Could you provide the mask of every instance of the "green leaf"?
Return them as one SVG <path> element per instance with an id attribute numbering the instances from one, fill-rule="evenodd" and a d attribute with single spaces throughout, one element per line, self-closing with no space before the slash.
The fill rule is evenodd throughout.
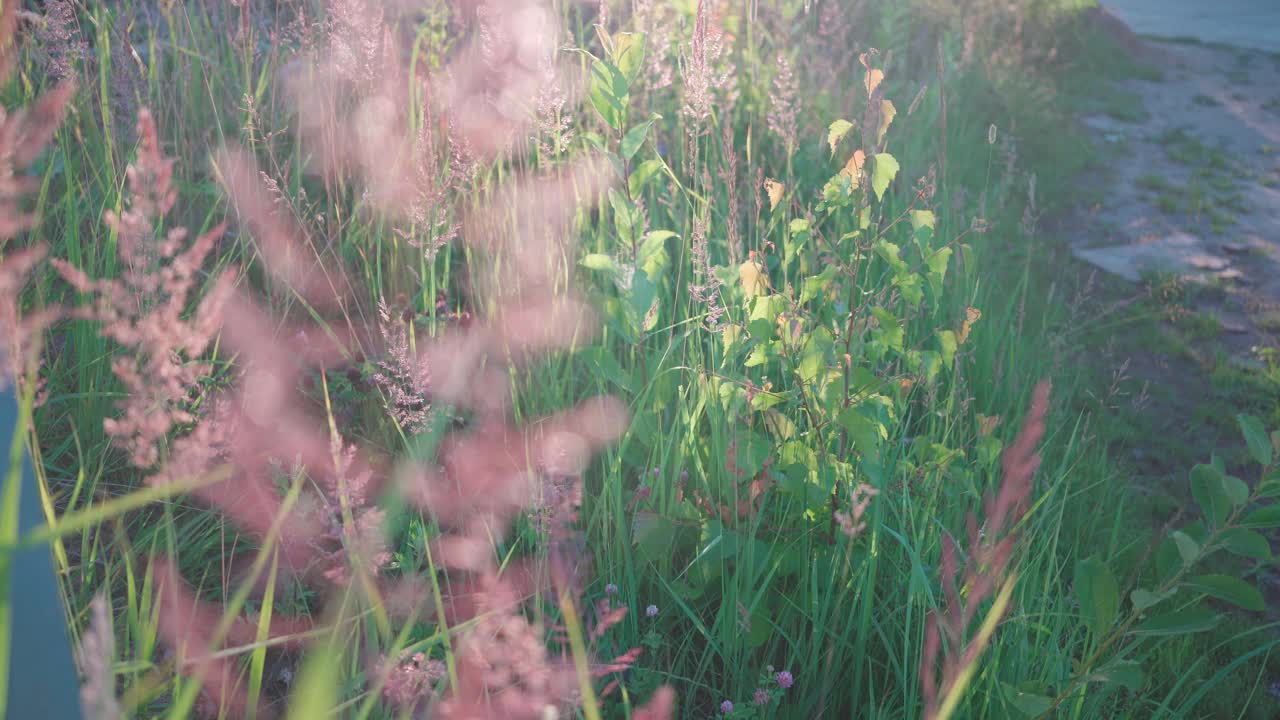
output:
<path id="1" fill-rule="evenodd" d="M 615 62 L 628 87 L 634 82 L 643 64 L 645 53 L 645 35 L 641 33 L 627 33 L 617 33 L 611 37 L 614 43 L 612 55 Z"/>
<path id="2" fill-rule="evenodd" d="M 945 364 L 949 367 L 953 365 L 958 346 L 957 340 L 954 332 L 950 330 L 941 330 L 937 334 L 943 360 Z"/>
<path id="3" fill-rule="evenodd" d="M 922 277 L 915 273 L 905 272 L 894 277 L 892 284 L 898 288 L 904 300 L 910 305 L 917 308 L 923 300 Z"/>
<path id="4" fill-rule="evenodd" d="M 632 159 L 646 140 L 649 131 L 652 126 L 661 116 L 655 115 L 648 120 L 635 126 L 626 133 L 621 143 L 621 153 L 623 158 L 628 161 Z"/>
<path id="5" fill-rule="evenodd" d="M 1264 466 L 1269 466 L 1273 459 L 1273 446 L 1271 440 L 1262 423 L 1255 417 L 1245 414 L 1241 414 L 1236 417 L 1243 433 L 1250 452 L 1256 462 Z"/>
<path id="6" fill-rule="evenodd" d="M 840 140 L 855 126 L 847 120 L 839 119 L 829 124 L 827 140 L 831 151 L 831 155 L 834 156 L 835 149 Z"/>
<path id="7" fill-rule="evenodd" d="M 876 337 L 888 347 L 901 351 L 904 345 L 904 332 L 898 319 L 888 311 L 879 307 L 873 307 L 872 312 L 880 327 L 875 331 Z"/>
<path id="8" fill-rule="evenodd" d="M 804 280 L 799 301 L 802 305 L 818 297 L 827 287 L 839 272 L 839 266 L 832 264 L 823 269 L 818 275 L 808 277 Z"/>
<path id="9" fill-rule="evenodd" d="M 1240 524 L 1242 527 L 1255 529 L 1267 529 L 1276 527 L 1280 527 L 1280 504 L 1271 504 L 1254 511 L 1244 517 Z"/>
<path id="10" fill-rule="evenodd" d="M 598 253 L 593 253 L 585 256 L 579 261 L 580 265 L 588 269 L 613 273 L 620 271 L 612 257 L 606 254 Z"/>
<path id="11" fill-rule="evenodd" d="M 669 558 L 675 529 L 674 523 L 667 518 L 652 512 L 638 510 L 634 516 L 632 524 L 632 544 L 636 547 L 638 555 L 647 560 L 655 561 L 665 556 Z"/>
<path id="12" fill-rule="evenodd" d="M 910 221 L 914 232 L 923 228 L 934 229 L 936 221 L 934 213 L 929 210 L 912 210 L 910 214 Z"/>
<path id="13" fill-rule="evenodd" d="M 1238 578 L 1221 574 L 1210 574 L 1194 577 L 1183 584 L 1194 590 L 1245 609 L 1259 612 L 1264 609 L 1264 602 L 1262 594 L 1257 588 Z"/>
<path id="14" fill-rule="evenodd" d="M 617 130 L 621 129 L 626 106 L 629 102 L 629 82 L 616 65 L 604 59 L 597 59 L 592 64 L 589 96 L 592 104 L 609 126 Z"/>
<path id="15" fill-rule="evenodd" d="M 1143 636 L 1164 636 L 1185 634 L 1206 631 L 1215 627 L 1220 618 L 1217 614 L 1204 608 L 1190 608 L 1152 617 L 1141 623 L 1132 630 L 1131 634 Z"/>
<path id="16" fill-rule="evenodd" d="M 1242 480 L 1236 477 L 1228 475 L 1224 475 L 1222 479 L 1223 486 L 1223 490 L 1228 499 L 1234 507 L 1239 507 L 1248 502 L 1249 496 L 1249 489 L 1247 484 Z"/>
<path id="17" fill-rule="evenodd" d="M 1158 594 L 1141 588 L 1137 588 L 1131 593 L 1130 598 L 1135 609 L 1141 611 L 1153 606 L 1173 595 L 1174 591 L 1168 591 Z"/>
<path id="18" fill-rule="evenodd" d="M 1139 663 L 1131 660 L 1113 660 L 1105 665 L 1096 672 L 1089 676 L 1089 681 L 1102 682 L 1108 685 L 1119 685 L 1125 687 L 1133 692 L 1138 692 L 1142 688 L 1144 681 L 1144 674 Z"/>
<path id="19" fill-rule="evenodd" d="M 1263 536 L 1255 531 L 1242 528 L 1231 528 L 1220 534 L 1222 545 L 1230 552 L 1239 556 L 1265 561 L 1271 559 L 1272 555 L 1269 541 Z"/>
<path id="20" fill-rule="evenodd" d="M 631 197 L 638 197 L 647 183 L 654 177 L 663 166 L 663 161 L 659 159 L 655 158 L 643 162 L 633 171 L 628 179 L 628 186 Z"/>
<path id="21" fill-rule="evenodd" d="M 875 154 L 871 182 L 878 200 L 882 200 L 884 193 L 897 174 L 900 168 L 898 161 L 891 154 L 885 153 Z"/>
<path id="22" fill-rule="evenodd" d="M 931 254 L 926 261 L 927 266 L 929 270 L 929 281 L 935 293 L 940 293 L 952 253 L 952 249 L 948 247 L 944 247 Z"/>
<path id="23" fill-rule="evenodd" d="M 1171 536 L 1175 543 L 1180 556 L 1183 562 L 1184 566 L 1189 566 L 1199 558 L 1200 552 L 1200 546 L 1191 538 L 1185 533 L 1181 531 L 1175 531 Z"/>
<path id="24" fill-rule="evenodd" d="M 1111 628 L 1119 608 L 1119 589 L 1117 581 L 1105 563 L 1094 557 L 1077 563 L 1075 573 L 1075 588 L 1078 601 L 1087 624 L 1096 637 L 1101 635 Z"/>
<path id="25" fill-rule="evenodd" d="M 1229 514 L 1232 502 L 1225 489 L 1224 477 L 1223 473 L 1211 465 L 1200 464 L 1193 468 L 1190 475 L 1192 494 L 1205 516 L 1216 526 L 1221 526 Z"/>
<path id="26" fill-rule="evenodd" d="M 1020 714 L 1025 717 L 1032 718 L 1039 717 L 1050 710 L 1053 700 L 1048 696 L 1023 691 L 1012 685 L 1002 682 L 1002 687 L 1006 701 Z"/>
<path id="27" fill-rule="evenodd" d="M 633 392 L 632 376 L 623 369 L 613 354 L 605 347 L 596 346 L 583 351 L 583 355 L 593 370 L 593 376 L 611 382 L 627 392 Z"/>
<path id="28" fill-rule="evenodd" d="M 875 452 L 882 437 L 879 424 L 865 416 L 858 408 L 850 407 L 842 411 L 838 417 L 838 422 L 846 431 L 855 448 L 865 454 L 870 454 Z"/>

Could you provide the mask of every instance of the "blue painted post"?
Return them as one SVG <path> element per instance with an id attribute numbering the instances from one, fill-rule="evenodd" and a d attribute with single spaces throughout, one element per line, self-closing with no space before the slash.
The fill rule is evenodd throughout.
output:
<path id="1" fill-rule="evenodd" d="M 74 720 L 81 717 L 78 675 L 70 650 L 66 620 L 58 591 L 49 546 L 42 545 L 13 552 L 10 565 L 11 637 L 7 708 L 0 715 L 11 720 Z M 38 488 L 26 453 L 22 451 L 18 460 L 20 477 L 19 526 L 21 535 L 44 522 Z M 0 456 L 7 457 L 18 429 L 18 402 L 12 386 L 0 394 Z M 14 470 L 5 463 L 0 482 Z"/>

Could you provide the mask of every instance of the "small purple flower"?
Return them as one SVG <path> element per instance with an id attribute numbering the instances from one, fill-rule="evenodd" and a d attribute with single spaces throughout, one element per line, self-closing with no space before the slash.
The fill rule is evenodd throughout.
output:
<path id="1" fill-rule="evenodd" d="M 779 686 L 785 689 L 791 688 L 794 682 L 794 678 L 790 672 L 784 670 L 776 674 L 776 680 Z"/>
<path id="2" fill-rule="evenodd" d="M 762 688 L 757 688 L 753 695 L 753 702 L 757 705 L 766 705 L 771 701 L 768 692 Z"/>
<path id="3" fill-rule="evenodd" d="M 721 703 L 720 708 L 721 713 L 726 715 L 733 712 L 734 706 L 731 701 L 726 699 Z"/>
<path id="4" fill-rule="evenodd" d="M 688 480 L 689 476 L 689 475 L 688 471 L 681 471 L 680 476 L 679 476 L 681 481 L 683 482 Z"/>
<path id="5" fill-rule="evenodd" d="M 655 478 L 656 478 L 660 477 L 661 473 L 661 469 L 660 467 L 656 467 L 654 468 L 653 469 L 653 474 Z"/>
<path id="6" fill-rule="evenodd" d="M 617 585 L 613 583 L 610 583 L 605 586 L 605 591 L 607 595 L 616 595 L 619 590 Z"/>
<path id="7" fill-rule="evenodd" d="M 646 615 L 651 618 L 656 617 L 659 612 L 658 606 L 651 604 L 646 607 Z"/>

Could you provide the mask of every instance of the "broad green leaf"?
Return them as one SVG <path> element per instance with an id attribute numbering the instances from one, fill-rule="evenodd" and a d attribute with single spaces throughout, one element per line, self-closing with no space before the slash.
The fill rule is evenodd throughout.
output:
<path id="1" fill-rule="evenodd" d="M 1030 718 L 1036 718 L 1049 711 L 1052 706 L 1052 699 L 1044 695 L 1023 691 L 1012 685 L 1001 682 L 1005 698 L 1010 705 L 1022 716 Z"/>
<path id="2" fill-rule="evenodd" d="M 882 200 L 884 193 L 897 174 L 900 168 L 898 161 L 889 153 L 879 153 L 874 156 L 874 163 L 871 180 L 873 189 L 878 200 Z"/>
<path id="3" fill-rule="evenodd" d="M 612 39 L 614 43 L 613 52 L 613 58 L 628 87 L 634 82 L 643 64 L 646 50 L 644 33 L 628 33 L 613 34 Z"/>
<path id="4" fill-rule="evenodd" d="M 1075 573 L 1075 590 L 1085 621 L 1096 637 L 1109 630 L 1114 621 L 1119 608 L 1119 589 L 1117 581 L 1105 563 L 1095 557 L 1077 563 Z"/>
<path id="5" fill-rule="evenodd" d="M 646 140 L 649 131 L 652 126 L 661 116 L 655 115 L 648 120 L 635 126 L 628 131 L 621 142 L 621 153 L 623 158 L 628 161 L 632 159 Z"/>
<path id="6" fill-rule="evenodd" d="M 1220 618 L 1216 613 L 1204 608 L 1190 608 L 1152 617 L 1141 623 L 1132 630 L 1131 634 L 1143 636 L 1162 636 L 1186 634 L 1210 630 L 1215 627 Z"/>
<path id="7" fill-rule="evenodd" d="M 937 334 L 943 360 L 945 364 L 949 367 L 953 365 L 958 346 L 954 332 L 950 330 L 941 330 Z"/>
<path id="8" fill-rule="evenodd" d="M 608 125 L 616 130 L 620 130 L 626 106 L 629 101 L 629 82 L 616 65 L 604 59 L 597 59 L 592 64 L 589 96 L 593 105 Z"/>
<path id="9" fill-rule="evenodd" d="M 919 274 L 909 272 L 905 272 L 895 276 L 891 283 L 898 288 L 904 300 L 913 307 L 918 307 L 923 300 L 923 280 Z"/>
<path id="10" fill-rule="evenodd" d="M 1232 502 L 1224 488 L 1224 475 L 1216 468 L 1211 465 L 1200 464 L 1195 466 L 1190 473 L 1191 487 L 1193 496 L 1204 514 L 1215 526 L 1221 526 L 1229 514 Z"/>
<path id="11" fill-rule="evenodd" d="M 655 158 L 643 162 L 634 169 L 628 179 L 628 186 L 631 197 L 638 197 L 647 183 L 654 177 L 663 166 L 663 162 L 659 159 Z"/>
<path id="12" fill-rule="evenodd" d="M 612 257 L 606 254 L 598 253 L 592 253 L 585 256 L 580 260 L 579 264 L 587 269 L 608 272 L 618 272 L 619 269 Z"/>
<path id="13" fill-rule="evenodd" d="M 1239 556 L 1265 561 L 1271 559 L 1272 555 L 1269 541 L 1263 536 L 1255 531 L 1242 528 L 1232 528 L 1223 532 L 1220 536 L 1220 541 L 1228 551 Z"/>
<path id="14" fill-rule="evenodd" d="M 632 544 L 637 548 L 637 554 L 646 560 L 655 561 L 670 553 L 675 527 L 671 520 L 652 512 L 638 510 L 634 516 L 632 524 Z"/>
<path id="15" fill-rule="evenodd" d="M 907 266 L 901 257 L 901 249 L 898 245 L 884 240 L 877 242 L 874 248 L 875 252 L 879 256 L 897 272 L 903 272 L 907 270 Z"/>
<path id="16" fill-rule="evenodd" d="M 803 305 L 816 298 L 823 292 L 839 272 L 839 265 L 832 264 L 823 269 L 823 271 L 817 275 L 806 278 L 803 283 L 799 303 Z"/>
<path id="17" fill-rule="evenodd" d="M 858 408 L 850 407 L 842 411 L 838 417 L 838 422 L 846 431 L 855 448 L 865 454 L 872 454 L 878 448 L 881 437 L 880 428 L 878 424 L 861 413 Z"/>
<path id="18" fill-rule="evenodd" d="M 1262 529 L 1267 529 L 1276 527 L 1280 527 L 1280 503 L 1265 506 L 1248 514 L 1241 520 L 1240 525 L 1245 528 Z"/>
<path id="19" fill-rule="evenodd" d="M 623 369 L 613 354 L 605 347 L 596 346 L 584 351 L 583 355 L 592 368 L 594 377 L 611 382 L 627 392 L 633 392 L 632 376 Z"/>
<path id="20" fill-rule="evenodd" d="M 923 227 L 931 229 L 934 229 L 936 220 L 933 212 L 928 210 L 912 210 L 910 214 L 910 220 L 913 230 L 916 231 Z"/>
<path id="21" fill-rule="evenodd" d="M 1245 414 L 1239 414 L 1237 418 L 1250 452 L 1256 462 L 1264 466 L 1268 466 L 1272 463 L 1273 455 L 1273 446 L 1271 440 L 1262 423 L 1255 417 Z"/>
<path id="22" fill-rule="evenodd" d="M 1135 609 L 1141 611 L 1153 606 L 1173 595 L 1174 591 L 1168 591 L 1158 594 L 1142 588 L 1138 588 L 1131 593 L 1130 598 Z"/>
<path id="23" fill-rule="evenodd" d="M 831 153 L 833 157 L 837 145 L 840 141 L 855 125 L 846 120 L 842 119 L 838 119 L 830 124 L 828 131 L 827 140 Z"/>
<path id="24" fill-rule="evenodd" d="M 1239 507 L 1248 502 L 1249 496 L 1249 489 L 1247 484 L 1242 480 L 1236 477 L 1228 475 L 1222 476 L 1223 490 L 1228 499 L 1234 507 Z"/>
<path id="25" fill-rule="evenodd" d="M 926 262 L 929 270 L 929 279 L 932 287 L 935 293 L 941 292 L 946 273 L 952 253 L 952 249 L 948 247 L 944 247 L 929 255 Z"/>
<path id="26" fill-rule="evenodd" d="M 1199 558 L 1200 552 L 1200 546 L 1184 532 L 1180 531 L 1175 531 L 1171 536 L 1175 543 L 1184 566 L 1189 566 Z"/>
<path id="27" fill-rule="evenodd" d="M 891 312 L 879 307 L 873 307 L 872 312 L 879 326 L 875 336 L 888 347 L 901 351 L 904 345 L 904 332 L 899 320 Z"/>
<path id="28" fill-rule="evenodd" d="M 1254 586 L 1238 578 L 1222 574 L 1209 574 L 1195 577 L 1185 582 L 1185 586 L 1194 590 L 1245 609 L 1259 612 L 1264 609 L 1264 601 L 1261 592 Z"/>
<path id="29" fill-rule="evenodd" d="M 615 189 L 609 188 L 608 197 L 614 213 L 614 219 L 615 231 L 622 242 L 629 244 L 635 240 L 635 234 L 640 221 L 634 204 Z"/>
<path id="30" fill-rule="evenodd" d="M 1133 692 L 1138 692 L 1142 688 L 1144 681 L 1144 674 L 1139 663 L 1131 660 L 1113 660 L 1088 677 L 1090 681 L 1123 686 Z"/>

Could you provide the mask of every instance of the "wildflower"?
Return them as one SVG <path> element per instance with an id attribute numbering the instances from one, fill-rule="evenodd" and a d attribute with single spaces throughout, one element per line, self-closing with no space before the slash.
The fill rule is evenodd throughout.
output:
<path id="1" fill-rule="evenodd" d="M 610 583 L 605 586 L 605 591 L 607 595 L 616 595 L 619 591 L 618 587 L 615 583 Z"/>
<path id="2" fill-rule="evenodd" d="M 788 689 L 792 687 L 794 680 L 792 674 L 788 671 L 785 670 L 777 673 L 776 678 L 778 685 L 784 689 Z"/>
<path id="3" fill-rule="evenodd" d="M 753 698 L 754 704 L 763 706 L 768 704 L 770 701 L 770 697 L 767 691 L 762 688 L 758 688 L 754 691 Z"/>
<path id="4" fill-rule="evenodd" d="M 410 346 L 409 329 L 408 324 L 395 322 L 390 309 L 384 299 L 379 299 L 378 307 L 380 332 L 386 348 L 386 357 L 376 363 L 379 370 L 370 377 L 382 391 L 386 409 L 407 435 L 418 435 L 429 426 L 431 406 L 427 396 L 430 374 L 424 360 L 414 354 Z"/>
<path id="5" fill-rule="evenodd" d="M 646 609 L 646 616 L 650 618 L 656 617 L 659 613 L 659 609 L 656 605 L 650 604 Z"/>
<path id="6" fill-rule="evenodd" d="M 720 708 L 721 713 L 726 715 L 733 712 L 734 706 L 732 701 L 726 699 L 721 703 Z"/>
<path id="7" fill-rule="evenodd" d="M 860 482 L 851 492 L 849 512 L 839 511 L 834 512 L 834 519 L 839 525 L 842 533 L 851 538 L 856 537 L 867 525 L 862 520 L 871 498 L 877 495 L 879 490 Z"/>
<path id="8" fill-rule="evenodd" d="M 35 49 L 36 59 L 43 67 L 48 76 L 54 78 L 68 78 L 75 75 L 75 62 L 87 60 L 90 56 L 88 46 L 79 32 L 74 8 L 68 0 L 44 0 L 44 15 L 40 17 L 34 34 L 36 40 Z"/>
<path id="9" fill-rule="evenodd" d="M 209 364 L 199 360 L 222 325 L 222 308 L 230 295 L 232 275 L 224 270 L 191 317 L 183 319 L 189 296 L 196 292 L 204 260 L 226 227 L 220 224 L 187 246 L 188 229 L 177 226 L 158 238 L 156 227 L 175 205 L 176 189 L 172 187 L 174 159 L 163 156 L 155 122 L 146 108 L 138 112 L 137 129 L 140 140 L 138 159 L 126 169 L 130 195 L 129 207 L 118 215 L 107 211 L 103 221 L 117 233 L 117 251 L 123 268 L 119 278 L 95 281 L 65 261 L 54 259 L 56 270 L 78 291 L 95 296 L 96 302 L 81 314 L 101 324 L 101 334 L 134 351 L 112 362 L 112 370 L 126 390 L 125 399 L 119 403 L 120 417 L 104 420 L 104 432 L 130 454 L 131 462 L 138 468 L 150 468 L 158 462 L 160 443 L 173 427 L 192 423 L 201 379 L 213 371 Z"/>
<path id="10" fill-rule="evenodd" d="M 659 467 L 655 467 L 652 471 L 655 478 L 655 479 L 660 477 L 661 475 L 661 468 Z"/>
<path id="11" fill-rule="evenodd" d="M 81 703 L 87 718 L 118 718 L 122 716 L 115 694 L 116 687 L 112 667 L 115 649 L 111 612 L 106 593 L 99 593 L 90 604 L 91 619 L 83 635 L 77 653 L 80 668 L 86 680 L 80 691 Z"/>
<path id="12" fill-rule="evenodd" d="M 711 114 L 713 103 L 713 91 L 727 89 L 733 76 L 734 69 L 731 65 L 717 75 L 714 66 L 727 50 L 723 34 L 712 26 L 710 12 L 710 3 L 705 0 L 699 0 L 695 16 L 693 35 L 688 54 L 682 65 L 682 75 L 685 83 L 682 113 L 691 121 L 690 130 L 691 135 L 699 135 Z"/>
<path id="13" fill-rule="evenodd" d="M 801 110 L 799 102 L 798 81 L 786 57 L 779 54 L 777 60 L 778 71 L 773 82 L 772 92 L 769 97 L 769 109 L 767 120 L 769 130 L 781 140 L 790 154 L 795 147 L 798 133 L 797 126 L 797 117 Z"/>

